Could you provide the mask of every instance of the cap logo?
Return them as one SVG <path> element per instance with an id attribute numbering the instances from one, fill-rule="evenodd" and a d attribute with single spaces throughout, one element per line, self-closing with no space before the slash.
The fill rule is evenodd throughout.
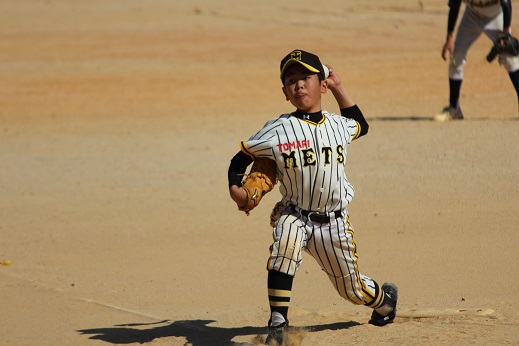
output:
<path id="1" fill-rule="evenodd" d="M 291 54 L 291 59 L 298 60 L 299 62 L 302 58 L 302 54 L 301 51 L 293 51 Z"/>
<path id="2" fill-rule="evenodd" d="M 324 79 L 325 75 L 323 68 L 323 66 L 320 62 L 319 58 L 313 54 L 306 52 L 302 50 L 294 50 L 291 52 L 281 60 L 280 67 L 280 76 L 283 82 L 285 72 L 289 67 L 295 63 L 298 63 L 303 66 L 309 71 L 320 74 Z"/>

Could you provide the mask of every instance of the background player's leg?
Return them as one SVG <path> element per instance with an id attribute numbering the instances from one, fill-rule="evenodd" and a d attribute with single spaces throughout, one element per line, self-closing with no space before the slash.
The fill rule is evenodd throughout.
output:
<path id="1" fill-rule="evenodd" d="M 467 10 L 461 20 L 457 31 L 452 55 L 449 66 L 449 78 L 455 80 L 462 80 L 464 76 L 464 67 L 469 49 L 483 32 L 482 26 L 479 22 L 479 18 Z"/>
<path id="2" fill-rule="evenodd" d="M 479 19 L 470 12 L 466 11 L 461 19 L 456 36 L 453 53 L 449 63 L 449 68 L 448 72 L 449 80 L 449 106 L 444 109 L 443 112 L 448 112 L 451 117 L 457 119 L 463 119 L 463 115 L 459 104 L 460 92 L 462 83 L 464 76 L 464 67 L 468 51 L 475 41 L 481 35 L 482 31 L 481 27 L 478 21 Z"/>
<path id="3" fill-rule="evenodd" d="M 500 65 L 504 67 L 507 71 L 511 80 L 517 95 L 519 103 L 519 58 L 511 56 L 499 56 L 498 59 Z M 495 42 L 498 36 L 502 32 L 503 24 L 503 14 L 501 13 L 500 15 L 485 23 L 484 28 L 484 32 L 489 39 L 493 42 Z"/>
<path id="4" fill-rule="evenodd" d="M 519 102 L 519 70 L 512 72 L 509 73 L 509 76 L 512 82 L 516 92 L 518 99 L 518 104 Z"/>
<path id="5" fill-rule="evenodd" d="M 462 81 L 463 80 L 458 80 L 449 78 L 449 89 L 450 93 L 449 102 L 449 106 L 454 109 L 457 109 L 459 106 L 459 100 Z"/>

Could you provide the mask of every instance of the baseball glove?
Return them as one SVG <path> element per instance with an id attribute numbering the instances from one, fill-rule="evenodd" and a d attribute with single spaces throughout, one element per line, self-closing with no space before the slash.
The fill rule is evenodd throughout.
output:
<path id="1" fill-rule="evenodd" d="M 498 55 L 504 55 L 519 56 L 519 40 L 511 35 L 512 34 L 502 32 L 498 36 L 486 58 L 488 62 L 492 62 L 496 57 Z"/>
<path id="2" fill-rule="evenodd" d="M 246 175 L 242 183 L 242 186 L 245 190 L 247 194 L 247 202 L 245 206 L 239 208 L 239 210 L 244 211 L 248 216 L 252 209 L 254 209 L 260 202 L 264 195 L 272 190 L 276 183 L 276 162 L 270 159 L 257 157 L 255 160 L 248 175 Z"/>

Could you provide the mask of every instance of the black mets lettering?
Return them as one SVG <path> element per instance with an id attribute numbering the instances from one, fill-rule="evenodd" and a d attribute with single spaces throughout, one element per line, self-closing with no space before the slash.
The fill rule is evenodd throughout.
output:
<path id="1" fill-rule="evenodd" d="M 311 149 L 301 150 L 303 157 L 303 166 L 306 167 L 311 166 L 315 166 L 316 164 L 315 156 L 315 152 L 313 148 L 309 148 Z"/>
<path id="2" fill-rule="evenodd" d="M 286 169 L 293 168 L 297 168 L 297 162 L 295 156 L 295 151 L 291 151 L 290 154 L 282 153 L 284 164 L 284 168 Z"/>
<path id="3" fill-rule="evenodd" d="M 321 150 L 323 154 L 324 158 L 324 164 L 327 165 L 331 163 L 331 159 L 330 159 L 333 152 L 333 151 L 332 147 L 323 147 Z"/>
<path id="4" fill-rule="evenodd" d="M 298 150 L 299 153 L 297 157 L 302 157 L 303 167 L 315 166 L 317 163 L 315 156 L 315 152 L 313 148 L 303 149 Z M 284 163 L 284 169 L 298 168 L 296 156 L 296 151 L 292 151 L 289 153 L 281 153 Z M 323 164 L 327 165 L 331 164 L 334 154 L 333 147 L 327 146 L 321 149 L 323 156 Z M 344 151 L 344 147 L 341 145 L 336 145 L 336 161 L 341 164 L 343 164 L 345 160 Z"/>
<path id="5" fill-rule="evenodd" d="M 338 145 L 337 148 L 337 152 L 338 156 L 337 161 L 342 164 L 343 162 L 344 164 L 344 147 L 342 145 Z"/>

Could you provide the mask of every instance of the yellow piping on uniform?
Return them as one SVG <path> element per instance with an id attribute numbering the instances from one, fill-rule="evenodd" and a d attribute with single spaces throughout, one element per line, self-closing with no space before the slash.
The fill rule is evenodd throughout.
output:
<path id="1" fill-rule="evenodd" d="M 320 125 L 324 123 L 326 119 L 326 115 L 324 114 L 322 114 L 322 118 L 320 122 L 317 124 Z"/>
<path id="2" fill-rule="evenodd" d="M 354 269 L 357 280 L 357 283 L 360 289 L 360 291 L 364 298 L 369 302 L 369 301 L 373 301 L 375 297 L 371 291 L 367 289 L 360 275 L 357 264 L 358 258 L 355 241 L 353 240 L 354 236 L 354 232 L 352 228 L 351 227 L 349 220 L 349 215 L 347 215 L 346 218 L 347 233 L 351 234 L 352 239 L 353 251 L 353 257 L 355 258 Z M 381 299 L 377 299 L 377 301 L 379 300 Z"/>
<path id="3" fill-rule="evenodd" d="M 356 121 L 357 126 L 357 130 L 352 140 L 354 140 L 358 138 L 360 134 L 361 130 L 361 124 L 360 126 L 359 122 Z"/>
<path id="4" fill-rule="evenodd" d="M 239 144 L 241 151 L 248 155 L 249 156 L 254 160 L 257 157 L 249 150 L 247 145 L 246 142 L 242 141 Z"/>

